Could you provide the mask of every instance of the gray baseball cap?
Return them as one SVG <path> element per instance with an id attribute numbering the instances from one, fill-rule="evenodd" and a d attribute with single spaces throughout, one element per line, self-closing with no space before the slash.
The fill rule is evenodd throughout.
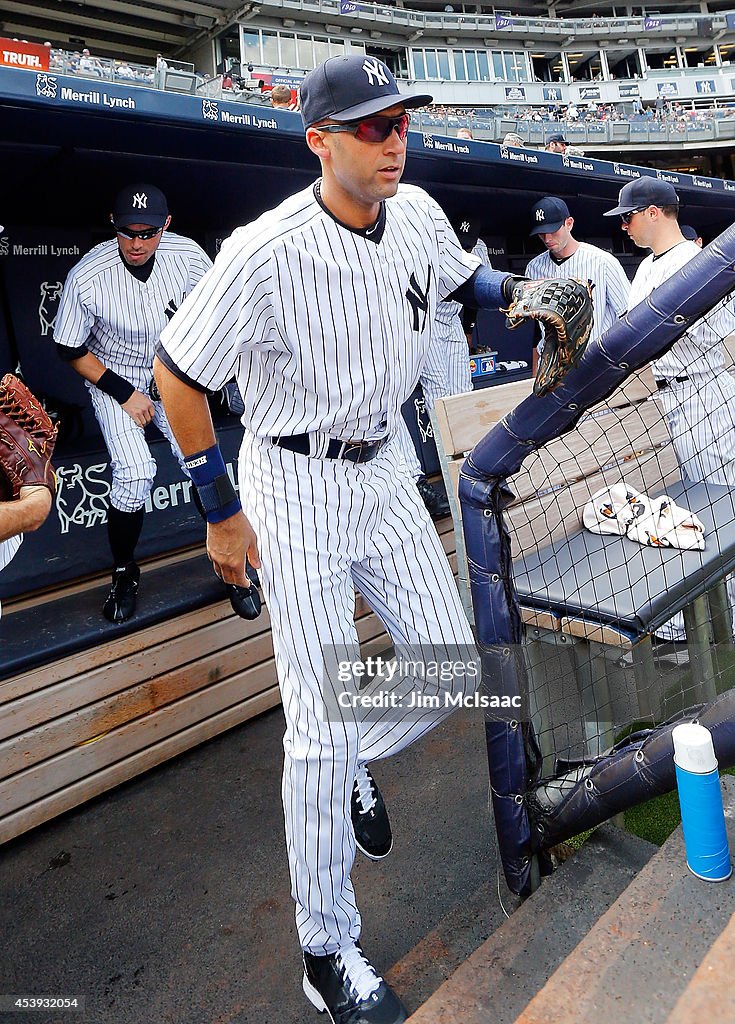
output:
<path id="1" fill-rule="evenodd" d="M 359 55 L 337 56 L 329 58 L 305 76 L 300 88 L 300 107 L 304 126 L 308 127 L 328 117 L 337 122 L 353 121 L 376 114 L 400 103 L 408 109 L 424 106 L 432 102 L 433 97 L 425 94 L 409 95 L 400 93 L 395 79 L 388 66 L 375 57 Z"/>

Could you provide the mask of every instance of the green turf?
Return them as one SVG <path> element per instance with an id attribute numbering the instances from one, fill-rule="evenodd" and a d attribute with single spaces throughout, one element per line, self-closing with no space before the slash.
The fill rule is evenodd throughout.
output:
<path id="1" fill-rule="evenodd" d="M 680 823 L 681 819 L 677 790 L 674 791 L 651 799 L 626 811 L 625 816 L 625 826 L 627 830 L 660 847 Z M 722 774 L 735 774 L 735 768 L 725 769 Z"/>

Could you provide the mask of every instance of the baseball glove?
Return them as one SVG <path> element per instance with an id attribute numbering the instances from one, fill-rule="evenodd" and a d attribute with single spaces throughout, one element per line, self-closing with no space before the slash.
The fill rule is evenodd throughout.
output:
<path id="1" fill-rule="evenodd" d="M 539 319 L 544 325 L 544 344 L 534 384 L 534 394 L 541 396 L 556 387 L 568 371 L 577 364 L 586 346 L 593 323 L 592 285 L 572 278 L 534 280 L 523 280 L 514 285 L 510 305 L 505 311 L 508 327 L 514 328 L 527 319 Z"/>
<path id="2" fill-rule="evenodd" d="M 50 461 L 53 453 L 58 427 L 54 425 L 36 398 L 20 380 L 11 374 L 6 374 L 0 382 L 0 497 L 6 500 L 17 499 L 23 486 L 44 486 L 55 494 L 56 481 Z"/>

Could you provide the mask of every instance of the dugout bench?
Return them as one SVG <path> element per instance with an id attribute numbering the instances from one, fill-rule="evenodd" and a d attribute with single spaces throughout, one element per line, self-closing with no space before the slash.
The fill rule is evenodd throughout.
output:
<path id="1" fill-rule="evenodd" d="M 718 654 L 733 650 L 732 619 L 724 579 L 735 567 L 735 491 L 717 485 L 683 483 L 649 367 L 632 377 L 605 402 L 588 411 L 573 430 L 534 451 L 507 483 L 515 497 L 503 515 L 512 540 L 513 580 L 525 628 L 525 655 L 530 687 L 530 709 L 545 761 L 544 774 L 552 768 L 551 758 L 566 750 L 570 759 L 596 757 L 620 738 L 614 723 L 662 721 L 689 705 L 712 699 L 717 694 Z M 592 534 L 581 526 L 582 508 L 595 491 L 621 481 L 650 496 L 666 493 L 698 515 L 705 525 L 706 546 L 703 552 L 645 547 L 625 537 Z M 460 593 L 470 622 L 473 616 L 460 509 L 457 497 L 458 475 L 467 452 L 505 415 L 532 392 L 532 380 L 438 400 L 431 416 L 455 525 Z M 653 633 L 679 610 L 684 614 L 689 662 L 686 680 L 672 688 L 672 675 L 654 663 Z"/>

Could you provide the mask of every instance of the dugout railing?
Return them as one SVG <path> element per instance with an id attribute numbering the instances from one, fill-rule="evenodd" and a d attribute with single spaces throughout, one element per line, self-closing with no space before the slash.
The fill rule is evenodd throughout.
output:
<path id="1" fill-rule="evenodd" d="M 682 474 L 667 424 L 666 405 L 647 365 L 702 316 L 721 331 L 733 316 L 720 302 L 735 285 L 735 229 L 731 229 L 596 342 L 559 388 L 541 399 L 530 394 L 530 383 L 495 389 L 492 395 L 457 396 L 438 404 L 434 419 L 456 523 L 465 547 L 459 570 L 466 606 L 472 605 L 487 688 L 522 697 L 525 711 L 514 720 L 485 719 L 495 821 L 506 878 L 513 892 L 526 895 L 534 886 L 534 867 L 548 870 L 548 847 L 674 785 L 671 732 L 676 720 L 697 718 L 711 727 L 721 767 L 735 762 L 735 664 L 730 607 L 724 582 L 735 567 L 735 496 L 717 472 L 698 481 Z M 705 551 L 643 545 L 627 536 L 598 535 L 581 526 L 582 510 L 594 493 L 619 481 L 651 498 L 664 492 L 705 524 Z M 684 612 L 687 644 L 673 644 L 664 640 L 678 612 Z"/>

